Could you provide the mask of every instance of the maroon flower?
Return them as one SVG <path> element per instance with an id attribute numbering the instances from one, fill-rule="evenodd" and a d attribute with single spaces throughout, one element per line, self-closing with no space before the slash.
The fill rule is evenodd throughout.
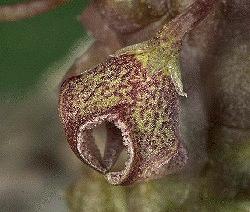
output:
<path id="1" fill-rule="evenodd" d="M 75 154 L 83 161 L 98 171 L 104 174 L 110 183 L 126 185 L 136 181 L 157 178 L 166 174 L 174 172 L 182 167 L 188 158 L 181 141 L 179 129 L 179 112 L 180 108 L 179 95 L 185 96 L 182 87 L 179 64 L 179 51 L 181 42 L 185 34 L 193 28 L 199 21 L 203 19 L 211 8 L 214 1 L 204 2 L 200 0 L 193 4 L 187 12 L 178 17 L 160 31 L 152 40 L 126 48 L 121 50 L 93 69 L 84 71 L 81 75 L 69 78 L 62 84 L 60 96 L 59 110 L 68 141 Z M 94 141 L 93 129 L 104 122 L 106 123 L 107 135 L 106 146 L 103 157 Z M 123 149 L 127 150 L 128 158 L 122 171 L 111 171 L 111 170 Z"/>

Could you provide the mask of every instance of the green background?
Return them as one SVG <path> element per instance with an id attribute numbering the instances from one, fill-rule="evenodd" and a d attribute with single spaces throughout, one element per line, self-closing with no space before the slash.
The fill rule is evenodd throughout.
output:
<path id="1" fill-rule="evenodd" d="M 10 98 L 14 99 L 21 98 L 27 94 L 27 91 L 32 90 L 45 70 L 56 61 L 65 56 L 75 41 L 84 36 L 86 36 L 86 33 L 77 18 L 86 6 L 88 2 L 87 0 L 74 0 L 68 4 L 47 13 L 28 19 L 11 22 L 0 23 L 0 96 L 2 101 Z M 0 4 L 10 4 L 22 1 L 14 0 L 0 0 Z"/>

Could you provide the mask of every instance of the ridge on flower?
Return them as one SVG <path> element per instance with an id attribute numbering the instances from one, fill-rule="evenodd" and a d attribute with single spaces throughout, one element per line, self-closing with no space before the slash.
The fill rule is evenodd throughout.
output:
<path id="1" fill-rule="evenodd" d="M 186 163 L 187 153 L 181 141 L 179 126 L 180 95 L 186 96 L 183 90 L 179 60 L 181 43 L 185 35 L 206 16 L 214 4 L 215 0 L 206 1 L 198 0 L 185 12 L 165 26 L 155 37 L 148 41 L 121 49 L 102 63 L 90 70 L 86 70 L 81 74 L 65 80 L 61 88 L 59 104 L 60 115 L 66 134 L 67 139 L 72 149 L 81 160 L 104 175 L 110 183 L 115 184 L 125 185 L 144 180 L 158 178 L 166 174 L 172 173 L 180 169 Z M 107 139 L 103 157 L 94 141 L 93 129 L 104 122 L 107 122 Z M 123 149 L 127 150 L 128 158 L 122 171 L 111 171 L 111 170 Z"/>

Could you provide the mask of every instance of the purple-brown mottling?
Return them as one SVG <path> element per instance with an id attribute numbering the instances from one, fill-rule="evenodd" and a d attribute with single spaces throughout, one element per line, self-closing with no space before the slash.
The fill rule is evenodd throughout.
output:
<path id="1" fill-rule="evenodd" d="M 213 5 L 214 0 L 205 2 L 201 0 L 196 2 L 186 12 L 179 16 L 162 29 L 153 39 L 144 43 L 129 47 L 120 51 L 92 69 L 84 71 L 81 75 L 70 77 L 62 84 L 59 103 L 59 110 L 66 134 L 68 140 L 72 149 L 81 160 L 103 174 L 111 184 L 127 185 L 135 182 L 158 178 L 166 174 L 176 172 L 187 162 L 187 153 L 181 141 L 179 129 L 180 95 L 184 95 L 180 75 L 180 69 L 178 64 L 180 45 L 184 36 L 188 32 L 207 15 Z M 107 122 L 107 140 L 103 158 L 94 141 L 93 129 L 105 121 Z M 114 172 L 110 171 L 123 149 L 127 151 L 129 157 L 123 170 Z M 120 137 L 119 131 L 123 134 Z"/>
<path id="2" fill-rule="evenodd" d="M 112 183 L 117 184 L 126 184 L 143 179 L 156 177 L 162 174 L 167 170 L 169 172 L 184 164 L 186 160 L 186 154 L 180 141 L 178 127 L 178 118 L 179 102 L 178 95 L 172 82 L 169 76 L 165 76 L 160 72 L 150 75 L 133 56 L 123 55 L 119 57 L 112 57 L 102 64 L 98 65 L 95 69 L 85 72 L 79 76 L 71 78 L 64 83 L 62 87 L 60 106 L 61 115 L 65 128 L 68 139 L 73 150 L 82 160 L 102 173 L 107 173 L 108 180 Z M 122 132 L 124 141 L 124 145 L 114 150 L 116 154 L 109 158 L 109 164 L 101 159 L 97 149 L 93 144 L 93 139 L 91 135 L 91 129 L 105 120 L 114 123 Z M 117 157 L 124 146 L 127 148 L 130 160 L 126 166 L 126 172 L 116 173 L 108 173 L 108 169 L 114 164 Z M 111 141 L 107 141 L 111 146 L 113 142 L 119 142 L 114 139 Z M 108 148 L 105 154 L 109 155 L 109 152 L 113 150 Z M 98 153 L 99 157 L 92 157 Z M 78 146 L 81 140 L 81 146 Z M 104 158 L 108 157 L 104 154 Z"/>

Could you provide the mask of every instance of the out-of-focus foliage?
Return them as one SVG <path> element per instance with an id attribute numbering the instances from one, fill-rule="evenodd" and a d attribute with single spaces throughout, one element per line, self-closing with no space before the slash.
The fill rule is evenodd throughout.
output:
<path id="1" fill-rule="evenodd" d="M 81 24 L 77 19 L 88 2 L 80 0 L 74 0 L 69 4 L 43 15 L 15 22 L 0 23 L 0 170 L 0 211 L 20 212 L 49 211 L 68 211 L 65 202 L 65 191 L 68 186 L 79 173 L 79 162 L 72 154 L 63 136 L 57 114 L 57 92 L 61 79 L 74 60 L 89 42 L 86 38 L 86 33 Z M 0 0 L 0 4 L 15 3 L 21 0 Z"/>
<path id="2" fill-rule="evenodd" d="M 34 89 L 39 79 L 42 75 L 44 71 L 56 61 L 65 56 L 68 51 L 75 41 L 82 38 L 86 35 L 81 25 L 77 20 L 77 15 L 80 15 L 83 8 L 87 5 L 88 1 L 86 0 L 75 0 L 68 4 L 67 4 L 51 12 L 27 19 L 14 22 L 10 22 L 0 23 L 0 91 L 1 99 L 4 97 L 8 98 L 8 95 L 14 96 L 18 98 L 28 91 Z M 21 0 L 0 0 L 0 4 L 13 4 L 19 2 Z"/>

